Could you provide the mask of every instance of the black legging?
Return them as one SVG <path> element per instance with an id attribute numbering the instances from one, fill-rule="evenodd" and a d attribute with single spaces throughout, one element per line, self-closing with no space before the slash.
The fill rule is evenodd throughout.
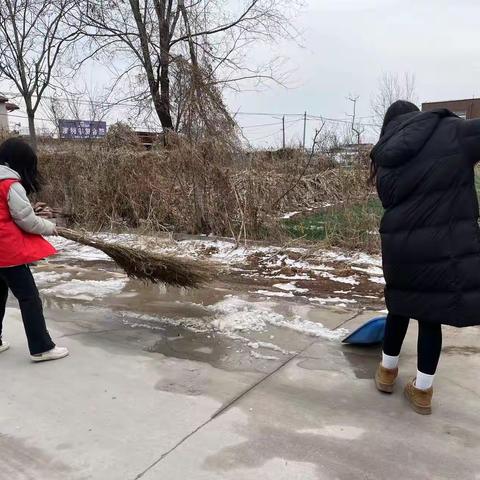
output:
<path id="1" fill-rule="evenodd" d="M 422 321 L 418 321 L 419 328 L 417 349 L 418 355 L 418 370 L 423 373 L 430 375 L 434 375 L 438 365 L 442 347 L 442 333 L 441 324 Z M 386 355 L 395 356 L 399 356 L 409 325 L 409 318 L 397 315 L 389 314 L 387 320 L 383 347 L 383 351 Z"/>
<path id="2" fill-rule="evenodd" d="M 0 338 L 2 333 L 2 326 L 9 289 L 18 300 L 27 337 L 30 351 L 32 355 L 43 353 L 55 347 L 47 329 L 43 313 L 42 302 L 32 274 L 27 264 L 21 266 L 6 268 L 0 268 Z"/>

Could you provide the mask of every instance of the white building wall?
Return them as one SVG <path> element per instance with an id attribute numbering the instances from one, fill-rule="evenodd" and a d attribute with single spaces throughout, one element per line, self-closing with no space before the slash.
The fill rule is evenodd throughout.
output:
<path id="1" fill-rule="evenodd" d="M 2 102 L 4 103 L 0 103 L 0 130 L 4 130 L 8 131 L 9 129 L 8 114 L 6 107 L 6 103 Z"/>

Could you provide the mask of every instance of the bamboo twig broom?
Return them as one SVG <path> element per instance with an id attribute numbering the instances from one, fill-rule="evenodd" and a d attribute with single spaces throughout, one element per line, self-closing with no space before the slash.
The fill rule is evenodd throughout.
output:
<path id="1" fill-rule="evenodd" d="M 139 249 L 102 241 L 85 233 L 63 228 L 58 228 L 58 234 L 67 239 L 100 250 L 110 257 L 129 277 L 156 284 L 160 283 L 187 288 L 198 288 L 212 279 L 214 275 L 214 266 L 200 261 L 181 258 L 170 255 L 152 253 Z"/>

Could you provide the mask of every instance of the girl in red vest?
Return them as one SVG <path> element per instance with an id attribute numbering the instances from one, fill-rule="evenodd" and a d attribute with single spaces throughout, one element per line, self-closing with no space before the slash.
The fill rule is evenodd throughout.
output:
<path id="1" fill-rule="evenodd" d="M 0 352 L 6 351 L 10 346 L 2 339 L 2 326 L 9 289 L 18 300 L 27 337 L 32 361 L 37 362 L 60 359 L 68 355 L 68 349 L 55 346 L 46 327 L 41 299 L 32 274 L 28 265 L 55 254 L 55 248 L 42 237 L 56 234 L 56 229 L 53 223 L 36 215 L 26 195 L 39 191 L 40 185 L 37 169 L 37 156 L 31 147 L 21 139 L 9 139 L 0 146 Z"/>

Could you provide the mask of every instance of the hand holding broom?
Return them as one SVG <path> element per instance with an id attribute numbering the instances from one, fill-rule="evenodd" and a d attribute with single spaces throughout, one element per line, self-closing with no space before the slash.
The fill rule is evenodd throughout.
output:
<path id="1" fill-rule="evenodd" d="M 187 288 L 198 288 L 214 278 L 215 271 L 214 265 L 204 262 L 176 257 L 172 255 L 156 254 L 139 249 L 103 241 L 88 234 L 64 228 L 57 228 L 58 235 L 78 243 L 100 250 L 110 257 L 129 277 L 156 284 L 160 283 Z"/>

